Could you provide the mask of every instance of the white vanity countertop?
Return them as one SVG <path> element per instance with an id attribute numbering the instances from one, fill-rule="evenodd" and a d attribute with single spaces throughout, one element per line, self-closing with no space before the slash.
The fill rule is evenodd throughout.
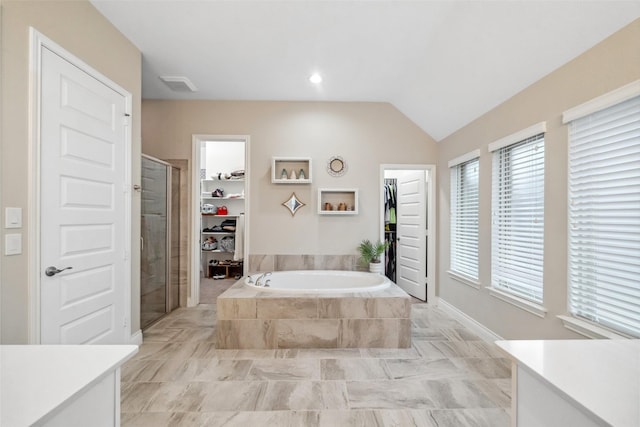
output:
<path id="1" fill-rule="evenodd" d="M 134 345 L 12 345 L 0 347 L 0 425 L 13 426 L 24 426 L 31 425 L 44 417 L 64 402 L 80 393 L 118 367 L 138 351 L 138 347 Z"/>
<path id="2" fill-rule="evenodd" d="M 597 420 L 603 421 L 613 426 L 640 426 L 640 340 L 541 340 L 539 341 L 496 341 L 497 345 L 520 365 L 525 367 L 539 376 L 558 391 L 588 411 Z"/>

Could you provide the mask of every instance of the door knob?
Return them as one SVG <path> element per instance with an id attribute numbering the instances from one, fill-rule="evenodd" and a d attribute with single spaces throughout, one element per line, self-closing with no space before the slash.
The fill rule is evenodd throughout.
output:
<path id="1" fill-rule="evenodd" d="M 52 266 L 48 267 L 47 267 L 45 271 L 45 275 L 50 277 L 63 271 L 66 270 L 72 269 L 72 267 L 68 267 L 61 269 L 57 269 L 56 267 Z"/>

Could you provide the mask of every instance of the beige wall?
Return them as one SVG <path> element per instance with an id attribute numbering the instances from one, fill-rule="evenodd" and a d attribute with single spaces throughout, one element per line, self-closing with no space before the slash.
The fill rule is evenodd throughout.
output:
<path id="1" fill-rule="evenodd" d="M 191 134 L 234 134 L 251 136 L 250 202 L 251 254 L 353 254 L 360 239 L 377 237 L 379 163 L 438 163 L 438 275 L 439 296 L 505 338 L 575 337 L 563 328 L 556 316 L 566 312 L 566 208 L 567 154 L 566 127 L 561 124 L 561 111 L 640 78 L 640 20 L 629 26 L 436 145 L 432 139 L 390 105 L 381 103 L 144 101 L 143 146 L 146 153 L 164 159 L 191 159 Z M 484 286 L 490 285 L 490 240 L 491 160 L 486 148 L 489 142 L 543 120 L 547 120 L 545 207 L 545 305 L 549 312 L 543 320 L 488 295 L 487 289 L 476 290 L 450 279 L 446 272 L 449 262 L 449 185 L 447 161 L 476 148 L 481 148 L 480 259 L 480 278 Z M 29 50 L 28 29 L 31 25 L 133 94 L 133 182 L 139 184 L 141 65 L 139 51 L 86 1 L 22 1 L 1 0 L 2 12 L 2 68 L 1 143 L 1 205 L 22 207 L 25 222 L 31 210 L 27 185 L 29 174 L 28 78 Z M 28 341 L 28 277 L 29 235 L 27 223 L 23 228 L 23 255 L 2 257 L 0 300 L 1 308 L 2 343 L 23 343 Z M 354 217 L 332 217 L 316 215 L 316 196 L 318 187 L 359 187 L 361 213 Z M 272 185 L 269 179 L 270 159 L 272 155 L 313 157 L 314 174 L 312 186 Z M 132 332 L 139 328 L 139 265 L 137 237 L 139 233 L 139 195 L 133 202 Z M 332 154 L 344 157 L 350 169 L 344 177 L 334 178 L 325 173 L 325 163 Z M 280 203 L 294 191 L 307 204 L 293 219 Z"/>
<path id="2" fill-rule="evenodd" d="M 2 172 L 2 208 L 9 206 L 23 208 L 23 254 L 15 256 L 2 256 L 1 287 L 2 343 L 26 343 L 28 339 L 28 310 L 29 306 L 28 279 L 38 272 L 28 271 L 29 254 L 35 249 L 28 246 L 30 232 L 27 221 L 31 213 L 30 196 L 27 186 L 30 174 L 29 139 L 29 27 L 31 26 L 130 92 L 133 98 L 132 119 L 132 162 L 133 184 L 140 184 L 140 133 L 141 53 L 99 13 L 89 2 L 84 0 L 70 1 L 19 1 L 3 0 L 2 5 Z M 138 246 L 139 226 L 139 195 L 135 194 L 132 206 L 133 227 L 132 270 L 132 332 L 139 330 L 139 251 Z"/>
<path id="3" fill-rule="evenodd" d="M 156 101 L 146 99 L 143 103 L 143 152 L 159 158 L 191 158 L 192 134 L 250 135 L 250 209 L 250 254 L 355 254 L 357 245 L 364 238 L 377 239 L 379 231 L 379 165 L 385 163 L 418 164 L 436 163 L 437 145 L 432 139 L 392 106 L 385 103 L 275 102 Z M 271 156 L 298 156 L 311 157 L 313 162 L 313 185 L 275 185 L 270 182 Z M 321 216 L 317 214 L 317 189 L 327 187 L 360 188 L 360 213 L 356 216 Z M 348 173 L 338 178 L 330 176 L 326 171 L 326 162 L 333 155 L 342 156 L 348 165 Z M 294 217 L 280 204 L 294 192 L 306 205 Z"/>
<path id="4" fill-rule="evenodd" d="M 640 19 L 631 24 L 449 137 L 439 143 L 438 180 L 439 191 L 438 254 L 439 296 L 504 338 L 519 339 L 578 337 L 563 327 L 557 315 L 566 314 L 567 292 L 567 127 L 561 123 L 561 112 L 640 78 Z M 490 285 L 491 225 L 491 158 L 486 146 L 491 142 L 542 121 L 548 122 L 545 137 L 545 236 L 544 265 L 544 305 L 548 310 L 546 317 L 542 319 L 491 296 L 484 287 Z M 449 266 L 449 180 L 448 161 L 477 148 L 481 149 L 480 166 L 480 199 L 479 272 L 482 288 L 477 290 L 451 279 L 447 273 Z"/>

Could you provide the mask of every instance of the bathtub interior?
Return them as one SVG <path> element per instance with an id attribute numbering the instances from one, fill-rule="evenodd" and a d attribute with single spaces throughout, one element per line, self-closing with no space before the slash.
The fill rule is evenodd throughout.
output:
<path id="1" fill-rule="evenodd" d="M 251 274 L 244 278 L 243 282 L 246 286 L 268 292 L 286 291 L 291 292 L 372 292 L 387 289 L 391 283 L 387 277 L 375 273 L 331 270 L 304 270 L 300 271 L 282 271 L 272 272 L 267 275 L 260 273 Z"/>

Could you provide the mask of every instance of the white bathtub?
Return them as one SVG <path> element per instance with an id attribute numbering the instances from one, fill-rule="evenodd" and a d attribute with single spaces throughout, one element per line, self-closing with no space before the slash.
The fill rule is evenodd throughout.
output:
<path id="1" fill-rule="evenodd" d="M 385 276 L 373 273 L 365 272 L 329 270 L 303 270 L 301 271 L 280 271 L 274 272 L 260 280 L 260 284 L 268 284 L 268 286 L 256 286 L 256 282 L 263 273 L 258 273 L 248 276 L 243 280 L 246 286 L 266 292 L 325 293 L 368 292 L 383 290 L 389 287 L 390 283 L 389 279 Z"/>

